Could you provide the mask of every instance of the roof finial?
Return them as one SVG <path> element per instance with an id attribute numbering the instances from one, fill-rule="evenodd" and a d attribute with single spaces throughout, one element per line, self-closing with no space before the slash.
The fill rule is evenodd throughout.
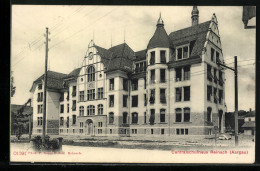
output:
<path id="1" fill-rule="evenodd" d="M 197 25 L 199 22 L 199 11 L 197 7 L 198 6 L 193 6 L 193 8 L 191 14 L 192 22 L 192 26 Z"/>
<path id="2" fill-rule="evenodd" d="M 164 23 L 161 17 L 161 11 L 160 13 L 159 18 L 157 22 L 157 26 L 158 26 L 162 25 L 163 27 Z"/>

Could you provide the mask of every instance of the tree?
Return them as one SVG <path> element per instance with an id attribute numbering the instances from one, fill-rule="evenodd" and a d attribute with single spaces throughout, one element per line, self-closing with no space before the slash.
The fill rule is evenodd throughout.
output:
<path id="1" fill-rule="evenodd" d="M 13 74 L 12 76 L 13 71 L 11 71 L 11 78 L 10 82 L 11 86 L 11 96 L 12 98 L 15 93 L 16 87 L 14 85 L 14 79 Z"/>

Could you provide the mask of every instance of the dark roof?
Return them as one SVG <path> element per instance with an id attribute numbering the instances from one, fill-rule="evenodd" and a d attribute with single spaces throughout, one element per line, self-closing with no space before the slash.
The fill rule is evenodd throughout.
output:
<path id="1" fill-rule="evenodd" d="M 150 49 L 158 47 L 162 47 L 169 48 L 170 46 L 170 42 L 171 42 L 169 37 L 163 26 L 164 25 L 157 25 L 156 31 L 155 32 L 153 36 L 150 40 L 148 44 L 147 49 Z"/>
<path id="2" fill-rule="evenodd" d="M 255 111 L 252 111 L 250 112 L 243 117 L 255 117 Z"/>
<path id="3" fill-rule="evenodd" d="M 199 24 L 183 29 L 170 33 L 170 35 L 169 36 L 172 42 L 174 48 L 179 45 L 191 42 L 191 52 L 190 56 L 201 56 L 205 41 L 206 41 L 207 32 L 208 32 L 211 21 L 209 21 Z M 172 56 L 175 56 L 175 52 L 174 50 L 174 55 Z"/>
<path id="4" fill-rule="evenodd" d="M 248 121 L 250 122 L 246 122 L 241 126 L 244 127 L 248 128 L 251 127 L 255 127 L 255 121 Z"/>
<path id="5" fill-rule="evenodd" d="M 20 110 L 23 106 L 24 105 L 19 105 L 11 104 L 11 112 L 12 112 L 16 114 L 17 114 L 18 110 Z M 28 115 L 33 113 L 33 108 L 29 106 L 25 106 L 23 111 L 22 114 L 24 115 Z"/>
<path id="6" fill-rule="evenodd" d="M 143 50 L 135 52 L 135 59 L 133 60 L 137 61 L 144 60 L 146 59 L 146 51 L 148 50 L 145 50 L 147 49 Z"/>
<path id="7" fill-rule="evenodd" d="M 78 76 L 81 69 L 82 68 L 78 68 L 74 69 L 74 70 L 64 77 L 64 79 L 73 78 Z"/>

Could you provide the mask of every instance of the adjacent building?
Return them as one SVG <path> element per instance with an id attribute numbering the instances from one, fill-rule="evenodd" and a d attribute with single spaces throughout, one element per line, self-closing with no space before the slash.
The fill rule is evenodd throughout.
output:
<path id="1" fill-rule="evenodd" d="M 194 5 L 191 15 L 192 25 L 187 28 L 167 33 L 164 27 L 164 22 L 160 14 L 155 31 L 145 49 L 137 52 L 134 51 L 125 43 L 107 49 L 99 46 L 90 41 L 82 66 L 67 74 L 48 71 L 47 86 L 47 120 L 46 124 L 47 134 L 94 136 L 141 136 L 145 137 L 162 136 L 172 136 L 176 137 L 191 136 L 212 136 L 216 128 L 220 132 L 224 132 L 224 115 L 226 111 L 225 104 L 225 76 L 224 71 L 216 62 L 223 63 L 223 56 L 217 18 L 214 13 L 210 20 L 199 24 L 199 11 Z M 42 133 L 43 93 L 44 80 L 42 76 L 35 80 L 31 89 L 33 96 L 33 119 L 34 123 L 33 134 L 38 134 Z"/>

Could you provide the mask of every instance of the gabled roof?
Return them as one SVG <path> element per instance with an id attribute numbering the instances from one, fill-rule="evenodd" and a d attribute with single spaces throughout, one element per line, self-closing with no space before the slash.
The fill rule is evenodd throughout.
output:
<path id="1" fill-rule="evenodd" d="M 164 25 L 159 24 L 159 26 L 158 24 L 155 32 L 153 36 L 150 40 L 148 44 L 147 49 L 158 48 L 156 47 L 169 48 L 170 46 L 170 39 L 168 35 L 163 26 Z"/>
<path id="2" fill-rule="evenodd" d="M 78 76 L 81 68 L 77 68 L 75 69 L 67 75 L 64 77 L 64 79 L 73 78 Z"/>
<path id="3" fill-rule="evenodd" d="M 145 50 L 147 49 L 143 50 L 135 52 L 135 59 L 133 60 L 137 61 L 144 60 L 146 59 L 146 51 L 148 50 Z"/>
<path id="4" fill-rule="evenodd" d="M 204 46 L 204 44 L 206 40 L 207 32 L 208 32 L 211 21 L 209 21 L 199 24 L 183 29 L 170 33 L 170 35 L 169 36 L 172 42 L 174 48 L 176 48 L 176 46 L 187 43 L 190 43 L 191 47 L 190 48 L 190 53 L 191 51 L 190 57 L 197 56 L 201 56 Z M 173 55 L 174 57 L 175 55 L 175 50 Z"/>
<path id="5" fill-rule="evenodd" d="M 246 122 L 241 126 L 245 128 L 255 127 L 255 121 L 248 121 L 250 122 Z"/>

